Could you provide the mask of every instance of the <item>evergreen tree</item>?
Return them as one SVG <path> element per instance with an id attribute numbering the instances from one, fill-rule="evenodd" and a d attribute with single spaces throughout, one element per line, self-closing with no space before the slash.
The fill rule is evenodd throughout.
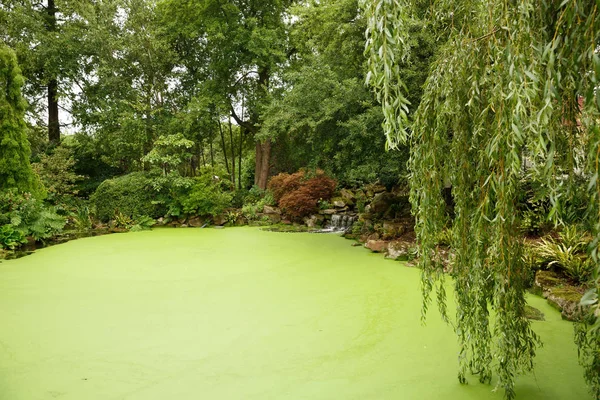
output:
<path id="1" fill-rule="evenodd" d="M 33 173 L 29 162 L 30 148 L 27 139 L 24 115 L 26 105 L 21 93 L 21 88 L 23 84 L 23 78 L 14 53 L 8 46 L 0 45 L 0 190 L 11 189 L 15 188 L 22 192 L 31 191 L 34 187 Z"/>

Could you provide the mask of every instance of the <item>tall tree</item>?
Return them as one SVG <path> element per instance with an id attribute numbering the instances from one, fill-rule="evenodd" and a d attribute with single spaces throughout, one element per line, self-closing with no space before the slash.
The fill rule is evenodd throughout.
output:
<path id="1" fill-rule="evenodd" d="M 48 0 L 44 1 L 22 0 L 5 0 L 0 5 L 0 37 L 15 50 L 26 80 L 24 93 L 30 104 L 29 117 L 47 128 L 49 142 L 60 143 L 60 130 L 59 111 L 62 107 L 68 113 L 70 101 L 75 94 L 73 90 L 77 78 L 86 75 L 89 71 L 83 70 L 84 62 L 102 46 L 98 46 L 100 35 L 106 26 L 110 26 L 119 0 L 86 1 L 82 0 Z M 47 124 L 40 119 L 42 115 L 47 115 Z"/>
<path id="2" fill-rule="evenodd" d="M 271 165 L 271 138 L 261 137 L 259 133 L 263 118 L 263 109 L 268 97 L 273 80 L 280 66 L 286 59 L 286 32 L 285 13 L 292 0 L 251 1 L 229 0 L 224 1 L 204 0 L 193 3 L 186 3 L 170 0 L 163 0 L 161 4 L 165 23 L 172 36 L 174 45 L 181 57 L 181 62 L 186 71 L 194 75 L 195 79 L 187 79 L 186 82 L 201 81 L 210 81 L 214 98 L 222 98 L 220 102 L 228 105 L 226 116 L 231 116 L 242 129 L 255 136 L 256 146 L 255 184 L 262 188 L 266 187 Z M 248 111 L 246 118 L 237 111 L 243 97 Z"/>
<path id="3" fill-rule="evenodd" d="M 457 304 L 456 329 L 460 345 L 459 381 L 465 382 L 468 371 L 478 372 L 481 382 L 490 381 L 494 372 L 508 399 L 515 397 L 514 382 L 518 374 L 532 369 L 538 339 L 524 315 L 526 270 L 521 259 L 522 245 L 518 228 L 517 198 L 524 167 L 552 188 L 555 211 L 564 199 L 562 176 L 583 172 L 590 181 L 591 220 L 600 236 L 598 176 L 600 147 L 599 107 L 600 58 L 598 54 L 600 27 L 597 5 L 589 1 L 459 1 L 439 1 L 429 11 L 429 28 L 440 34 L 442 47 L 425 84 L 423 97 L 413 119 L 409 120 L 407 95 L 399 69 L 398 60 L 410 60 L 413 50 L 409 44 L 409 25 L 419 1 L 399 0 L 362 0 L 369 22 L 367 30 L 368 78 L 382 104 L 385 131 L 391 148 L 409 140 L 411 144 L 411 195 L 420 249 L 425 312 L 435 289 L 442 317 L 446 318 L 444 269 L 437 246 L 437 239 L 447 223 L 442 190 L 447 181 L 451 183 L 456 215 L 452 223 L 454 256 L 452 266 Z M 594 308 L 589 320 L 595 327 L 582 334 L 587 377 L 599 397 L 600 393 L 600 341 L 597 294 L 593 291 L 589 297 Z M 589 149 L 587 164 L 574 165 L 564 154 L 579 154 Z M 597 238 L 592 255 L 597 262 Z M 490 307 L 495 313 L 494 321 L 490 317 Z"/>
<path id="4" fill-rule="evenodd" d="M 26 127 L 24 119 L 24 115 L 26 104 L 21 94 L 23 79 L 16 57 L 13 51 L 0 42 L 0 190 L 16 189 L 22 192 L 31 192 L 34 188 L 33 173 L 29 161 L 30 149 L 26 134 Z"/>

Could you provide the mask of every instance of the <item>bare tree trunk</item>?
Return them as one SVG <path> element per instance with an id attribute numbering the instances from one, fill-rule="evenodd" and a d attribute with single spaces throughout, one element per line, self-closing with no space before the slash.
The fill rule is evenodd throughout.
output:
<path id="1" fill-rule="evenodd" d="M 204 143 L 202 140 L 200 151 L 201 149 L 201 156 L 203 167 L 207 166 L 206 165 L 206 162 L 204 148 Z"/>
<path id="2" fill-rule="evenodd" d="M 213 138 L 212 131 L 209 138 L 210 155 L 211 165 L 212 168 L 214 168 L 214 159 L 213 142 Z"/>
<path id="3" fill-rule="evenodd" d="M 238 188 L 242 190 L 242 157 L 243 143 L 245 131 L 240 125 L 239 132 L 239 143 L 238 164 Z"/>
<path id="4" fill-rule="evenodd" d="M 233 137 L 231 118 L 230 116 L 229 121 L 229 130 L 230 142 L 231 150 L 232 168 L 231 173 L 233 186 L 235 189 L 236 179 L 236 167 L 235 162 L 236 158 L 235 155 L 235 147 Z"/>
<path id="5" fill-rule="evenodd" d="M 222 148 L 224 156 L 226 167 L 227 172 L 230 176 L 231 173 L 230 172 L 229 164 L 227 156 L 227 150 L 225 142 L 224 135 L 221 123 L 219 120 L 218 125 L 219 123 L 219 128 L 221 140 Z"/>
<path id="6" fill-rule="evenodd" d="M 260 152 L 260 164 L 257 163 L 257 169 L 258 175 L 255 179 L 257 186 L 262 189 L 266 189 L 270 170 L 271 139 L 268 139 L 261 143 L 257 142 L 257 152 L 261 151 Z"/>
<path id="7" fill-rule="evenodd" d="M 260 174 L 262 163 L 262 148 L 260 143 L 257 139 L 255 149 L 256 158 L 255 156 L 255 170 L 254 185 L 255 185 L 260 187 L 259 183 L 260 179 Z"/>
<path id="8" fill-rule="evenodd" d="M 57 145 L 60 144 L 60 130 L 59 117 L 58 94 L 58 81 L 55 75 L 49 78 L 47 90 L 48 100 L 48 138 L 50 142 Z M 54 0 L 48 0 L 47 12 L 48 14 L 47 30 L 51 32 L 56 31 L 56 13 L 57 11 Z"/>

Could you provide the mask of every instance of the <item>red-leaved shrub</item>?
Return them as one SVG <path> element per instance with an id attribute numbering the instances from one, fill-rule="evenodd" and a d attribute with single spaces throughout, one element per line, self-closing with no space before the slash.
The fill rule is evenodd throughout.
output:
<path id="1" fill-rule="evenodd" d="M 303 170 L 301 170 L 293 174 L 281 173 L 271 178 L 268 184 L 268 189 L 272 191 L 275 201 L 279 202 L 282 197 L 288 193 L 298 189 L 301 185 L 305 177 L 305 174 Z"/>
<path id="2" fill-rule="evenodd" d="M 301 170 L 293 174 L 282 173 L 272 178 L 267 186 L 273 193 L 275 199 L 278 203 L 284 214 L 294 219 L 298 219 L 311 214 L 318 210 L 318 200 L 329 200 L 332 196 L 337 185 L 336 181 L 326 176 L 322 170 L 318 170 L 313 174 L 309 175 L 306 171 Z"/>

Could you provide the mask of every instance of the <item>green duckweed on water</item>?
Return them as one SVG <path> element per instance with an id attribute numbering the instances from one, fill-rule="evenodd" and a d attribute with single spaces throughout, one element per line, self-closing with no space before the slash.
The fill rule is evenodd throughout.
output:
<path id="1" fill-rule="evenodd" d="M 306 399 L 450 399 L 503 399 L 503 392 L 471 378 L 470 385 L 462 386 L 457 381 L 457 346 L 454 332 L 432 312 L 425 327 L 420 322 L 419 271 L 385 259 L 334 235 L 274 233 L 251 228 L 224 229 L 166 229 L 83 239 L 40 250 L 29 257 L 0 263 L 0 399 L 20 400 L 45 399 Z M 535 374 L 518 379 L 517 399 L 537 400 L 590 399 L 577 360 L 571 324 L 560 319 L 560 315 L 542 299 L 531 295 L 528 302 L 543 313 L 546 320 L 532 323 L 545 345 L 538 353 Z"/>

